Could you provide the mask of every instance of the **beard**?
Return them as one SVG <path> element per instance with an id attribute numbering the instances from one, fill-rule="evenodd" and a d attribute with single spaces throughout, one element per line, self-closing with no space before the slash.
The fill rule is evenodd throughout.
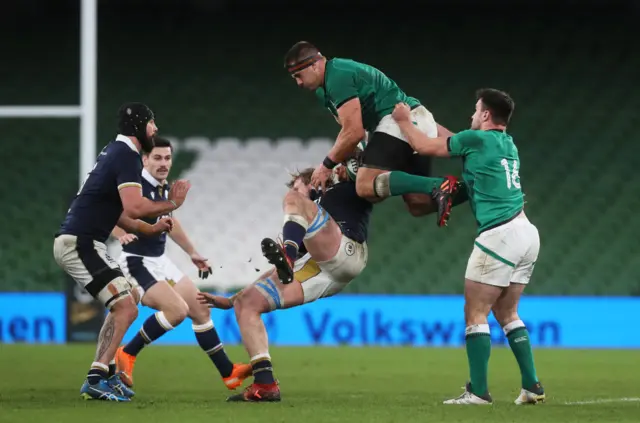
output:
<path id="1" fill-rule="evenodd" d="M 154 140 L 155 136 L 148 137 L 145 133 L 145 136 L 140 138 L 140 142 L 142 150 L 146 153 L 150 153 L 153 149 L 155 145 L 155 144 Z"/>

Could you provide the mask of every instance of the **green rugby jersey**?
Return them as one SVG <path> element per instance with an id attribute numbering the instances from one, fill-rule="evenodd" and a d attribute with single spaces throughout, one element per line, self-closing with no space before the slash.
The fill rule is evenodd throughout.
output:
<path id="1" fill-rule="evenodd" d="M 334 58 L 326 61 L 325 80 L 323 85 L 315 91 L 317 97 L 321 104 L 330 110 L 333 115 L 337 118 L 339 106 L 354 98 L 359 98 L 362 109 L 362 120 L 364 129 L 370 132 L 374 131 L 383 117 L 391 114 L 396 104 L 400 102 L 406 103 L 413 108 L 421 103 L 418 100 L 408 96 L 400 89 L 396 83 L 379 70 L 371 66 L 348 59 Z"/>
<path id="2" fill-rule="evenodd" d="M 463 180 L 467 183 L 470 204 L 480 232 L 506 221 L 518 214 L 524 207 L 524 197 L 521 187 L 519 174 L 520 164 L 518 150 L 513 141 L 512 137 L 505 132 L 497 130 L 466 130 L 449 137 L 448 146 L 451 156 L 461 156 L 463 160 Z"/>

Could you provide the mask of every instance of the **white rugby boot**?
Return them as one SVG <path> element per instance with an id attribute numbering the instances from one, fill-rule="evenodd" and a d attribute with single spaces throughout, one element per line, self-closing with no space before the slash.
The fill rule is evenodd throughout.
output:
<path id="1" fill-rule="evenodd" d="M 452 405 L 492 405 L 492 399 L 489 393 L 481 397 L 474 394 L 470 391 L 470 383 L 467 383 L 465 387 L 463 394 L 456 398 L 447 400 L 443 402 L 443 404 Z"/>
<path id="2" fill-rule="evenodd" d="M 545 398 L 546 399 L 544 390 L 541 384 L 538 382 L 529 390 L 522 388 L 520 394 L 514 402 L 516 405 L 531 404 L 536 404 L 545 402 Z"/>

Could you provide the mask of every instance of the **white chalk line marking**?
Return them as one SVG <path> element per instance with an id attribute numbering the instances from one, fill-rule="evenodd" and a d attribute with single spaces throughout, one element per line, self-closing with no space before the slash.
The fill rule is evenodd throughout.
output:
<path id="1" fill-rule="evenodd" d="M 607 398 L 581 401 L 567 402 L 563 403 L 566 405 L 578 405 L 601 404 L 606 403 L 629 402 L 640 402 L 640 397 L 626 397 L 622 398 Z"/>

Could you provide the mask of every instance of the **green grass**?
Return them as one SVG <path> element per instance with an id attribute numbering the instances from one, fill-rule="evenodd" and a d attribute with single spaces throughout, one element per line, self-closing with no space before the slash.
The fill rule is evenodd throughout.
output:
<path id="1" fill-rule="evenodd" d="M 365 348 L 275 348 L 271 351 L 284 400 L 278 404 L 225 403 L 228 393 L 207 358 L 197 347 L 150 347 L 141 353 L 136 369 L 136 396 L 130 404 L 81 401 L 78 391 L 93 355 L 93 346 L 24 346 L 0 345 L 0 422 L 31 422 L 92 423 L 122 421 L 138 423 L 265 422 L 327 423 L 334 422 L 545 422 L 637 422 L 640 418 L 640 402 L 618 402 L 569 406 L 565 402 L 640 397 L 640 362 L 637 351 L 536 350 L 538 372 L 547 391 L 547 403 L 535 406 L 518 407 L 512 404 L 519 390 L 519 372 L 509 349 L 495 349 L 492 353 L 490 368 L 490 388 L 495 402 L 492 407 L 442 406 L 442 400 L 459 395 L 467 376 L 466 354 L 462 349 Z M 239 347 L 228 349 L 231 359 L 243 360 L 247 357 Z"/>

